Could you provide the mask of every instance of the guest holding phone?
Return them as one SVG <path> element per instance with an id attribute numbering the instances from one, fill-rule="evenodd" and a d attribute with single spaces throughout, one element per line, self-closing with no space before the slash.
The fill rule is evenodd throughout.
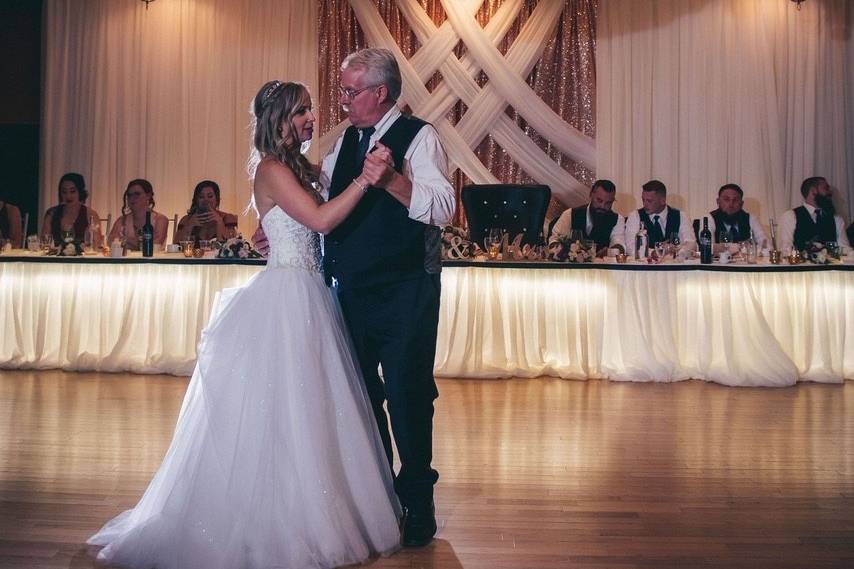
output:
<path id="1" fill-rule="evenodd" d="M 222 241 L 235 235 L 238 222 L 236 215 L 219 210 L 221 199 L 220 188 L 216 182 L 209 180 L 203 180 L 197 184 L 194 190 L 191 206 L 187 213 L 179 222 L 173 238 L 174 244 L 193 239 L 207 240 L 216 238 Z"/>

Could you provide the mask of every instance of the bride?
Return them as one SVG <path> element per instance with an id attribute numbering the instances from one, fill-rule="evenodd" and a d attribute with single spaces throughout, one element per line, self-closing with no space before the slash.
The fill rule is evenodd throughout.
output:
<path id="1" fill-rule="evenodd" d="M 341 195 L 325 203 L 314 188 L 316 172 L 300 152 L 300 145 L 311 138 L 314 120 L 309 93 L 301 83 L 266 82 L 254 99 L 254 144 L 249 173 L 254 175 L 254 203 L 271 246 L 266 268 L 243 287 L 222 291 L 198 346 L 198 360 L 179 415 L 174 437 L 161 465 L 138 504 L 106 524 L 88 543 L 102 547 L 97 559 L 129 568 L 192 569 L 327 568 L 362 562 L 374 553 L 390 554 L 399 547 L 398 517 L 400 512 L 385 454 L 337 302 L 322 278 L 319 235 L 341 223 L 365 193 L 359 176 Z M 392 160 L 384 147 L 377 151 L 387 161 Z"/>

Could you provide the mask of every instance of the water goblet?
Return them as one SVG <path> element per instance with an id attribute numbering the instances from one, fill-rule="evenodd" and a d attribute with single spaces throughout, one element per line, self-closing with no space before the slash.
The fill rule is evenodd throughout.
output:
<path id="1" fill-rule="evenodd" d="M 496 259 L 500 251 L 502 239 L 502 231 L 498 228 L 491 228 L 487 230 L 484 244 L 487 252 L 488 258 L 492 260 Z"/>

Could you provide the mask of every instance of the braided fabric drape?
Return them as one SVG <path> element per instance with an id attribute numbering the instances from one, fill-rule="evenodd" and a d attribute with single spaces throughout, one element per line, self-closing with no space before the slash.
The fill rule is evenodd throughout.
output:
<path id="1" fill-rule="evenodd" d="M 350 52 L 369 46 L 387 47 L 398 54 L 404 79 L 403 101 L 412 112 L 432 122 L 438 128 L 449 155 L 456 187 L 469 183 L 545 183 L 551 186 L 555 197 L 565 205 L 584 202 L 595 173 L 595 22 L 598 0 L 496 0 L 480 1 L 401 0 L 319 0 L 319 90 L 317 97 L 321 126 L 320 153 L 326 151 L 347 124 L 336 95 L 340 61 Z"/>

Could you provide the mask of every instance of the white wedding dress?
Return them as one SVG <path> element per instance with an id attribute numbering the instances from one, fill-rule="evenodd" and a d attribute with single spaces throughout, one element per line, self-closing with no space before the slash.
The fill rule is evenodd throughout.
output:
<path id="1" fill-rule="evenodd" d="M 106 524 L 88 543 L 102 547 L 97 558 L 115 565 L 144 569 L 219 569 L 326 568 L 361 562 L 374 553 L 390 554 L 399 547 L 399 509 L 391 475 L 337 301 L 322 278 L 319 236 L 275 207 L 261 221 L 271 247 L 267 268 L 242 287 L 222 291 L 198 346 L 198 361 L 184 400 L 173 439 L 161 465 L 138 504 Z"/>

